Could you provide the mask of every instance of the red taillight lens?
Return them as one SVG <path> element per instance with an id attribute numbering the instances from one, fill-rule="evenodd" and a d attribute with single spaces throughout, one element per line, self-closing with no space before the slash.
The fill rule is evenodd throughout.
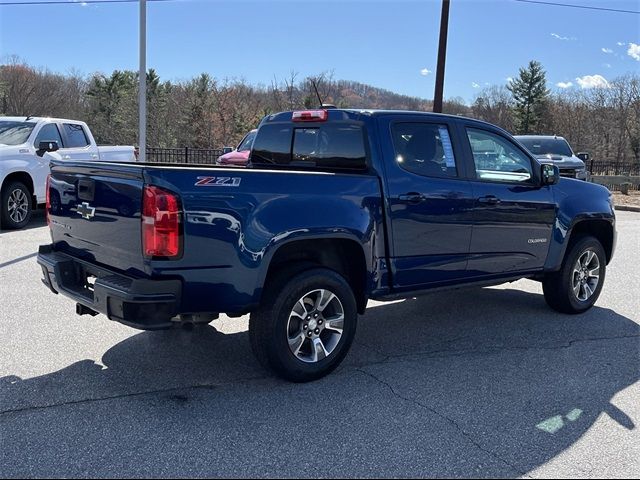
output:
<path id="1" fill-rule="evenodd" d="M 142 223 L 142 241 L 143 252 L 146 257 L 178 257 L 181 253 L 181 245 L 180 224 L 181 217 L 179 196 L 155 186 L 145 186 L 143 190 Z"/>
<path id="2" fill-rule="evenodd" d="M 45 214 L 46 214 L 47 225 L 50 226 L 50 211 L 51 207 L 50 198 L 50 179 L 51 175 L 49 174 L 48 173 L 46 180 L 46 210 Z"/>
<path id="3" fill-rule="evenodd" d="M 297 122 L 305 122 L 326 121 L 328 118 L 328 110 L 307 110 L 305 111 L 294 111 L 292 115 L 292 121 Z"/>

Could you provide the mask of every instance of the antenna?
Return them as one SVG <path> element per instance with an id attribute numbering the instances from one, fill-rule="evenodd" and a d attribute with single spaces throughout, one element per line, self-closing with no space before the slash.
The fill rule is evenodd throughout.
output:
<path id="1" fill-rule="evenodd" d="M 316 79 L 311 79 L 311 81 L 318 99 L 320 103 L 320 108 L 322 108 L 323 104 L 320 94 L 319 94 L 315 80 Z"/>

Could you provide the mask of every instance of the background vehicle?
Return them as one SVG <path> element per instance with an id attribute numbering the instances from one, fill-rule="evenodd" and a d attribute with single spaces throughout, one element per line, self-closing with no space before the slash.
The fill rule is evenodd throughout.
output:
<path id="1" fill-rule="evenodd" d="M 30 117 L 0 117 L 0 221 L 3 228 L 21 228 L 27 224 L 36 205 L 45 202 L 45 182 L 49 169 L 49 163 L 51 159 L 131 162 L 136 161 L 133 146 L 97 146 L 90 130 L 84 122 L 64 119 Z M 47 151 L 39 149 L 41 141 L 57 145 L 57 152 Z"/>
<path id="2" fill-rule="evenodd" d="M 92 164 L 53 162 L 51 181 L 73 185 L 71 208 L 57 212 L 47 208 L 53 243 L 41 247 L 38 257 L 47 286 L 76 300 L 78 314 L 104 313 L 113 320 L 142 329 L 166 328 L 177 322 L 209 322 L 222 312 L 233 316 L 251 312 L 249 334 L 253 351 L 263 365 L 293 382 L 314 380 L 334 370 L 346 355 L 355 334 L 357 314 L 365 311 L 368 299 L 383 300 L 410 297 L 429 290 L 462 285 L 492 285 L 527 277 L 542 281 L 546 302 L 560 312 L 579 313 L 589 309 L 599 296 L 615 243 L 615 218 L 609 190 L 598 185 L 559 178 L 557 166 L 540 163 L 504 130 L 483 122 L 460 117 L 416 112 L 343 110 L 337 109 L 277 113 L 263 119 L 251 152 L 251 167 L 242 169 L 185 165 L 180 168 L 155 164 L 102 164 L 99 173 Z M 132 201 L 125 215 L 117 208 L 124 196 Z"/>
<path id="3" fill-rule="evenodd" d="M 240 142 L 236 149 L 223 155 L 218 158 L 216 163 L 220 165 L 234 165 L 243 166 L 247 165 L 249 156 L 257 132 L 257 128 L 249 132 Z"/>
<path id="4" fill-rule="evenodd" d="M 569 144 L 563 137 L 555 136 L 529 135 L 514 136 L 518 141 L 524 145 L 534 156 L 542 161 L 550 161 L 559 167 L 561 176 L 586 180 L 587 174 L 585 163 L 589 158 L 589 154 L 583 153 L 574 154 L 572 149 Z"/>

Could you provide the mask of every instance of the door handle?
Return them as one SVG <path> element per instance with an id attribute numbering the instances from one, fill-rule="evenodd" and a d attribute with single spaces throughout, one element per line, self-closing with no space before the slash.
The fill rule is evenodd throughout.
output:
<path id="1" fill-rule="evenodd" d="M 98 155 L 96 154 L 91 154 L 91 158 L 93 159 L 97 159 L 98 157 Z"/>
<path id="2" fill-rule="evenodd" d="M 492 205 L 496 205 L 501 203 L 501 200 L 497 197 L 493 195 L 489 195 L 482 197 L 478 198 L 478 202 L 484 204 Z"/>
<path id="3" fill-rule="evenodd" d="M 71 156 L 67 154 L 68 155 L 63 155 L 62 158 L 66 160 L 70 159 L 71 157 Z"/>
<path id="4" fill-rule="evenodd" d="M 426 196 L 422 194 L 415 192 L 409 192 L 411 193 L 403 194 L 398 196 L 399 201 L 404 202 L 402 203 L 416 204 L 420 203 L 426 200 Z"/>

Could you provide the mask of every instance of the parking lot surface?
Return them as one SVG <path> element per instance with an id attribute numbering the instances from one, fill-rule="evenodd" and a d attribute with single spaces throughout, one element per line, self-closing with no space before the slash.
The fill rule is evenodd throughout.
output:
<path id="1" fill-rule="evenodd" d="M 208 326 L 157 332 L 140 332 L 107 320 L 105 316 L 77 317 L 72 300 L 51 294 L 43 285 L 35 256 L 37 246 L 51 240 L 41 214 L 24 231 L 0 232 L 0 477 L 260 476 L 311 477 L 477 477 L 640 477 L 640 260 L 640 213 L 618 212 L 618 249 L 609 267 L 603 293 L 595 307 L 581 316 L 556 314 L 546 306 L 539 283 L 525 280 L 496 287 L 448 291 L 391 303 L 371 302 L 366 314 L 360 317 L 355 343 L 344 364 L 331 376 L 307 385 L 290 384 L 266 375 L 252 356 L 246 331 L 249 317 L 234 319 L 223 317 Z"/>

